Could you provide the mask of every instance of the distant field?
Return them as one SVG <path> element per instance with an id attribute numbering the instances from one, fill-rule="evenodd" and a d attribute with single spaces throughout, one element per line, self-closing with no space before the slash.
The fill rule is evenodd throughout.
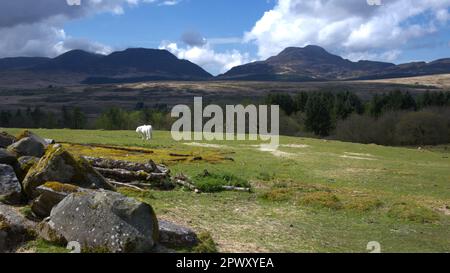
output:
<path id="1" fill-rule="evenodd" d="M 368 82 L 375 83 L 401 84 L 416 85 L 436 86 L 435 87 L 449 90 L 450 88 L 450 74 L 443 74 L 441 75 L 437 75 L 425 76 L 405 78 L 387 79 L 377 80 L 365 81 L 361 81 L 363 82 L 370 83 Z"/>
<path id="2" fill-rule="evenodd" d="M 145 144 L 132 132 L 52 130 L 34 130 L 40 135 L 73 144 L 63 144 L 74 153 L 144 161 L 151 158 L 168 164 L 174 174 L 181 172 L 193 177 L 206 169 L 212 173 L 228 173 L 249 181 L 254 189 L 253 193 L 226 192 L 210 194 L 197 194 L 181 190 L 165 192 L 153 191 L 142 194 L 130 191 L 122 191 L 153 205 L 159 217 L 191 226 L 197 231 L 209 230 L 222 252 L 365 252 L 368 241 L 380 241 L 383 252 L 450 252 L 450 149 L 444 146 L 431 149 L 400 148 L 355 144 L 302 138 L 282 137 L 280 151 L 262 151 L 258 142 L 222 142 L 204 143 L 189 142 L 179 143 L 172 141 L 169 132 L 156 132 L 154 141 Z M 91 143 L 150 148 L 156 153 L 151 157 L 74 145 Z M 181 161 L 172 160 L 170 153 L 189 155 L 188 159 Z M 6 131 L 17 134 L 17 128 Z M 202 160 L 189 160 L 194 157 Z"/>
<path id="3" fill-rule="evenodd" d="M 204 103 L 227 104 L 250 103 L 256 104 L 263 102 L 267 94 L 275 92 L 295 94 L 304 91 L 308 92 L 323 91 L 337 92 L 348 91 L 356 93 L 363 99 L 370 99 L 373 95 L 396 90 L 408 91 L 412 94 L 418 94 L 430 90 L 442 90 L 431 83 L 416 84 L 416 80 L 403 80 L 398 79 L 393 82 L 354 82 L 350 81 L 332 82 L 245 82 L 223 81 L 188 82 L 149 82 L 132 84 L 106 85 L 81 85 L 61 86 L 56 83 L 51 86 L 41 84 L 37 87 L 32 84 L 26 86 L 2 86 L 0 78 L 0 110 L 6 110 L 15 111 L 19 109 L 33 108 L 39 106 L 42 110 L 59 112 L 63 106 L 80 108 L 91 118 L 97 117 L 103 110 L 115 106 L 130 110 L 135 108 L 136 104 L 142 102 L 148 107 L 159 105 L 166 105 L 170 107 L 179 104 L 193 104 L 193 97 L 203 97 Z"/>

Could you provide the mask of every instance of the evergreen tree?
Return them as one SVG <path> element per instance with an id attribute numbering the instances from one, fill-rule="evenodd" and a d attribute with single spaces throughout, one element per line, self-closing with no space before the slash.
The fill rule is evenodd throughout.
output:
<path id="1" fill-rule="evenodd" d="M 330 110 L 329 105 L 329 99 L 326 95 L 322 94 L 314 94 L 309 96 L 306 106 L 306 116 L 305 125 L 308 130 L 313 132 L 317 135 L 322 136 L 328 136 L 332 129 L 332 119 Z"/>

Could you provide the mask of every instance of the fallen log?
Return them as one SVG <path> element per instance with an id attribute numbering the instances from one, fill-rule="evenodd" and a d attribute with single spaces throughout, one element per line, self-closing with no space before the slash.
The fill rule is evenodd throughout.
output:
<path id="1" fill-rule="evenodd" d="M 145 190 L 133 184 L 127 183 L 123 183 L 115 181 L 111 179 L 108 179 L 109 182 L 114 185 L 120 187 L 125 187 L 134 189 L 140 191 L 145 191 Z"/>
<path id="2" fill-rule="evenodd" d="M 232 191 L 247 192 L 251 192 L 251 189 L 249 188 L 240 187 L 230 186 L 222 186 L 223 189 L 228 191 Z"/>
<path id="3" fill-rule="evenodd" d="M 84 158 L 90 162 L 93 167 L 105 169 L 120 169 L 134 172 L 143 171 L 149 173 L 161 173 L 168 174 L 169 170 L 165 166 L 161 165 L 157 165 L 154 161 L 150 160 L 146 163 L 139 163 L 126 161 L 122 160 L 118 160 L 102 158 L 89 157 L 85 156 Z"/>
<path id="4" fill-rule="evenodd" d="M 196 186 L 189 182 L 179 179 L 175 179 L 174 182 L 179 185 L 187 188 L 192 191 L 197 192 L 195 193 L 199 193 L 201 192 Z"/>
<path id="5" fill-rule="evenodd" d="M 117 181 L 123 182 L 142 181 L 146 181 L 150 174 L 147 173 L 143 171 L 130 171 L 122 169 L 113 169 L 94 167 L 95 171 L 96 170 L 106 178 L 108 178 Z"/>

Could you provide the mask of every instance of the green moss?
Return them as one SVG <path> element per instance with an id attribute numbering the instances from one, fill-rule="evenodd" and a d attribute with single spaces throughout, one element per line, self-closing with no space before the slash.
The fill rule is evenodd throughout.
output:
<path id="1" fill-rule="evenodd" d="M 57 182 L 47 182 L 42 185 L 57 192 L 72 193 L 77 192 L 79 188 L 76 186 L 69 184 Z"/>
<path id="2" fill-rule="evenodd" d="M 199 244 L 192 249 L 193 254 L 194 253 L 216 253 L 218 252 L 216 243 L 214 241 L 210 233 L 208 232 L 200 232 L 202 233 L 198 234 Z"/>
<path id="3" fill-rule="evenodd" d="M 22 248 L 23 252 L 24 251 L 39 253 L 68 253 L 71 251 L 64 247 L 51 243 L 39 238 L 35 240 L 27 242 Z"/>
<path id="4" fill-rule="evenodd" d="M 95 254 L 96 252 L 97 254 L 104 253 L 111 253 L 111 251 L 105 246 L 98 246 L 96 247 L 83 247 L 81 251 L 83 253 Z"/>
<path id="5" fill-rule="evenodd" d="M 29 219 L 33 219 L 34 217 L 33 213 L 30 206 L 24 206 L 19 209 L 19 212 L 24 216 Z"/>
<path id="6" fill-rule="evenodd" d="M 388 214 L 389 217 L 419 223 L 437 223 L 440 219 L 439 215 L 431 209 L 421 206 L 411 202 L 400 202 L 396 203 L 389 209 Z"/>

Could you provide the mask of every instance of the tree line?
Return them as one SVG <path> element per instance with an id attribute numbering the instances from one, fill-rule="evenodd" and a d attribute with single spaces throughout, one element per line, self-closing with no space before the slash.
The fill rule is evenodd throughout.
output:
<path id="1" fill-rule="evenodd" d="M 330 92 L 302 92 L 293 96 L 285 93 L 273 93 L 268 95 L 266 99 L 267 104 L 279 105 L 283 111 L 280 125 L 282 134 L 298 136 L 311 136 L 328 137 L 340 140 L 364 143 L 373 143 L 387 145 L 418 145 L 450 143 L 450 92 L 425 92 L 414 97 L 408 92 L 402 92 L 398 90 L 387 93 L 374 95 L 369 101 L 364 101 L 355 94 L 351 92 L 334 93 Z"/>
<path id="2" fill-rule="evenodd" d="M 93 129 L 116 130 L 134 130 L 138 126 L 145 124 L 152 124 L 154 128 L 161 130 L 169 130 L 173 121 L 166 106 L 162 106 L 158 105 L 152 108 L 145 107 L 142 103 L 138 103 L 134 109 L 130 111 L 117 107 L 112 107 L 105 110 L 97 117 L 89 120 L 87 116 L 78 106 L 72 108 L 63 106 L 59 112 L 45 111 L 40 107 L 21 109 L 14 111 L 0 110 L 0 127 L 21 128 L 69 129 Z"/>
<path id="3" fill-rule="evenodd" d="M 353 92 L 301 92 L 294 95 L 283 93 L 271 93 L 266 96 L 264 104 L 273 105 L 279 105 L 282 112 L 280 118 L 280 131 L 282 135 L 317 137 L 324 137 L 346 141 L 364 143 L 373 143 L 385 145 L 420 145 L 450 143 L 450 92 L 427 92 L 414 96 L 409 93 L 397 91 L 374 95 L 370 100 L 365 101 Z M 42 128 L 55 129 L 59 128 L 78 129 L 133 130 L 137 127 L 144 124 L 151 124 L 157 130 L 170 130 L 174 120 L 170 115 L 170 111 L 166 105 L 158 105 L 147 108 L 144 103 L 140 102 L 131 110 L 127 110 L 117 107 L 108 108 L 96 117 L 88 119 L 86 114 L 78 107 L 62 107 L 59 112 L 45 111 L 39 107 L 22 109 L 14 111 L 0 111 L 0 127 L 31 128 Z"/>

